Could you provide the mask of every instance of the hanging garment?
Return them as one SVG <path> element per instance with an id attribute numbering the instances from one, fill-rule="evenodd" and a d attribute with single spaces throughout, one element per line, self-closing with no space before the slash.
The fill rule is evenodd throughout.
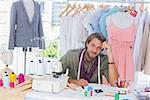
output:
<path id="1" fill-rule="evenodd" d="M 18 0 L 20 1 L 17 1 L 13 3 L 11 8 L 10 23 L 10 28 L 9 45 L 9 49 L 14 49 L 14 47 L 25 47 L 23 48 L 30 47 L 39 47 L 40 49 L 44 49 L 45 47 L 45 43 L 42 37 L 44 36 L 43 32 L 42 23 L 40 12 L 40 5 L 36 2 L 34 2 L 34 15 L 32 20 L 30 24 L 30 22 L 24 5 L 22 0 Z"/>
<path id="2" fill-rule="evenodd" d="M 87 34 L 87 33 L 84 28 L 82 24 L 82 22 L 85 16 L 83 15 L 79 15 L 81 16 L 67 16 L 61 17 L 60 32 L 60 49 L 61 55 L 64 55 L 68 50 L 72 49 L 76 49 L 83 48 L 85 46 L 84 43 L 88 35 Z"/>
<path id="3" fill-rule="evenodd" d="M 61 17 L 60 22 L 60 38 L 59 36 L 60 42 L 60 55 L 64 55 L 66 52 L 67 45 L 65 44 L 67 44 L 66 39 L 67 41 L 67 27 L 69 19 L 68 21 L 67 17 Z"/>
<path id="4" fill-rule="evenodd" d="M 13 57 L 13 52 L 5 49 L 1 50 L 0 51 L 0 60 L 1 60 L 3 64 L 8 65 L 12 65 Z"/>
<path id="5" fill-rule="evenodd" d="M 150 76 L 150 32 L 148 35 L 148 41 L 146 53 L 146 57 L 145 61 L 144 72 L 145 74 L 149 74 Z M 150 24 L 149 25 L 150 27 Z"/>
<path id="6" fill-rule="evenodd" d="M 138 12 L 136 17 L 135 18 L 136 22 L 136 26 L 138 29 L 140 19 L 143 14 L 143 12 Z"/>
<path id="7" fill-rule="evenodd" d="M 96 9 L 95 12 L 89 12 L 85 17 L 82 23 L 83 23 L 84 27 L 87 29 L 88 33 L 88 35 L 93 34 L 91 33 L 101 32 L 99 26 L 98 22 L 102 15 L 108 11 L 110 9 Z"/>
<path id="8" fill-rule="evenodd" d="M 138 63 L 138 70 L 144 70 L 145 75 L 146 74 L 150 74 L 150 15 L 147 16 L 149 17 L 147 17 L 144 29 L 144 31 L 141 43 L 140 51 Z"/>
<path id="9" fill-rule="evenodd" d="M 107 39 L 108 35 L 108 33 L 106 29 L 106 20 L 107 16 L 109 16 L 116 13 L 121 9 L 116 6 L 114 7 L 110 10 L 104 14 L 103 14 L 99 20 L 99 26 L 100 30 L 105 38 Z"/>
<path id="10" fill-rule="evenodd" d="M 133 19 L 131 26 L 127 28 L 122 28 L 118 27 L 113 23 L 111 15 L 110 17 L 111 19 L 108 27 L 109 37 L 108 42 L 111 44 L 112 48 L 112 53 L 118 70 L 121 80 L 134 80 L 134 75 L 135 71 L 134 68 L 132 52 L 132 48 L 135 36 L 135 29 L 136 27 Z"/>
<path id="11" fill-rule="evenodd" d="M 140 51 L 141 42 L 143 34 L 145 22 L 146 18 L 148 14 L 148 13 L 146 10 L 141 17 L 139 22 L 139 26 L 138 26 L 135 40 L 133 52 L 134 64 L 136 67 L 136 68 L 139 67 L 138 64 L 138 62 Z"/>
<path id="12" fill-rule="evenodd" d="M 85 45 L 84 44 L 85 40 L 83 36 L 82 38 L 82 35 L 86 32 L 83 30 L 85 30 L 82 24 L 82 20 L 83 20 L 85 16 L 84 15 L 80 15 L 78 16 L 74 16 L 73 18 L 73 22 L 71 36 L 71 49 L 75 49 L 84 48 Z M 88 36 L 85 37 L 86 39 L 87 37 Z"/>
<path id="13" fill-rule="evenodd" d="M 72 24 L 73 20 L 72 16 L 63 16 L 65 17 L 61 17 L 60 28 L 61 26 L 60 31 L 60 47 L 61 55 L 64 55 L 70 48 L 71 50 L 71 38 Z"/>

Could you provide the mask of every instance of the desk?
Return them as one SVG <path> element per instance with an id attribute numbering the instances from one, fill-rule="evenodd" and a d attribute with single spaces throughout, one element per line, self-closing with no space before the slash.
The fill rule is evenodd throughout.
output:
<path id="1" fill-rule="evenodd" d="M 104 96 L 104 94 L 109 93 L 115 93 L 116 89 L 116 88 L 106 85 L 91 84 L 91 85 L 95 90 L 95 88 L 99 88 L 103 90 L 104 92 L 105 93 L 98 95 L 100 96 L 95 96 L 93 93 L 93 96 L 85 97 L 84 95 L 84 91 L 77 91 L 67 88 L 69 89 L 64 89 L 64 90 L 57 94 L 48 93 L 42 92 L 38 92 L 34 91 L 34 90 L 26 94 L 25 99 L 26 100 L 115 100 L 114 97 L 110 96 Z M 127 95 L 132 99 L 130 100 L 137 100 L 135 96 L 132 94 Z"/>
<path id="2" fill-rule="evenodd" d="M 27 81 L 22 83 L 18 85 L 14 88 L 6 88 L 0 87 L 0 100 L 24 100 L 24 98 L 26 94 L 27 93 L 33 90 L 31 90 L 32 85 L 30 80 Z"/>

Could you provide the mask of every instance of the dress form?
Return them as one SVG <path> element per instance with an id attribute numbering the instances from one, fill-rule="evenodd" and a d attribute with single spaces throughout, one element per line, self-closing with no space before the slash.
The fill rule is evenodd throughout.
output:
<path id="1" fill-rule="evenodd" d="M 133 17 L 127 12 L 116 12 L 118 13 L 114 14 L 113 15 L 106 18 L 106 23 L 108 27 L 110 23 L 110 22 L 111 20 L 113 24 L 119 28 L 127 28 L 131 26 L 133 22 Z"/>
<path id="2" fill-rule="evenodd" d="M 28 18 L 30 23 L 31 23 L 34 16 L 34 1 L 32 0 L 23 0 L 24 7 L 25 7 Z M 26 52 L 29 50 L 27 48 L 23 48 L 24 53 L 25 51 L 24 60 L 24 74 L 26 74 Z M 31 47 L 30 46 L 29 51 L 31 51 Z"/>
<path id="3" fill-rule="evenodd" d="M 30 24 L 32 20 L 34 15 L 34 1 L 32 0 L 23 0 L 23 3 L 25 7 L 26 11 L 27 14 L 30 22 Z"/>

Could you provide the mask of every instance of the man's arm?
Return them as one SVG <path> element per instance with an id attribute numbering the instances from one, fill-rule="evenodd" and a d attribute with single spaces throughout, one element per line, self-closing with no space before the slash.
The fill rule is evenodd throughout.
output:
<path id="1" fill-rule="evenodd" d="M 88 81 L 84 79 L 77 79 L 79 80 L 75 79 L 69 79 L 68 82 L 71 83 L 72 83 L 78 86 L 84 86 L 88 85 Z"/>
<path id="2" fill-rule="evenodd" d="M 69 71 L 70 73 L 70 66 L 69 62 L 70 64 L 69 58 L 70 60 L 70 52 L 72 51 L 68 51 L 65 55 L 61 57 L 60 61 L 62 65 L 62 72 L 64 73 L 68 67 Z"/>
<path id="3" fill-rule="evenodd" d="M 84 79 L 77 79 L 79 80 L 75 79 L 75 78 L 72 73 L 71 70 L 72 72 L 71 67 L 73 67 L 71 63 L 73 62 L 71 60 L 73 56 L 74 58 L 72 59 L 76 59 L 75 58 L 74 56 L 76 56 L 76 53 L 72 53 L 74 52 L 71 50 L 69 50 L 60 60 L 62 64 L 62 68 L 64 73 L 67 68 L 69 69 L 69 78 L 68 82 L 71 83 L 75 84 L 79 86 L 83 86 L 88 85 L 88 81 Z"/>
<path id="4" fill-rule="evenodd" d="M 118 71 L 115 64 L 111 50 L 111 47 L 109 43 L 104 42 L 103 44 L 103 48 L 107 49 L 106 50 L 107 55 L 108 59 L 108 71 L 109 69 L 108 73 L 109 79 L 108 78 L 109 83 L 113 86 L 116 86 L 115 81 L 118 81 L 118 77 L 119 77 Z"/>
<path id="5" fill-rule="evenodd" d="M 116 86 L 115 81 L 118 81 L 118 77 L 119 77 L 117 69 L 115 63 L 113 59 L 112 53 L 111 53 L 107 55 L 108 57 L 108 61 L 109 75 L 109 82 L 112 86 Z"/>

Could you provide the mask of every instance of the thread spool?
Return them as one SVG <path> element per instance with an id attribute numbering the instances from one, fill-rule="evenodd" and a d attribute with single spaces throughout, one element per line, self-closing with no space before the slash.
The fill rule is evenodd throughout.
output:
<path id="1" fill-rule="evenodd" d="M 58 73 L 62 72 L 62 66 L 61 62 L 57 61 L 59 62 L 55 62 L 55 72 Z"/>
<path id="2" fill-rule="evenodd" d="M 10 76 L 6 75 L 4 76 L 3 77 L 3 87 L 7 87 L 5 88 L 9 87 L 10 81 L 9 77 Z"/>
<path id="3" fill-rule="evenodd" d="M 10 74 L 6 71 L 4 71 L 3 76 L 8 75 Z"/>
<path id="4" fill-rule="evenodd" d="M 115 95 L 115 100 L 119 100 L 119 94 L 117 92 Z"/>
<path id="5" fill-rule="evenodd" d="M 14 82 L 10 82 L 10 87 L 12 88 L 16 87 L 15 86 Z"/>
<path id="6" fill-rule="evenodd" d="M 17 76 L 13 71 L 10 75 L 10 82 L 16 82 L 17 78 Z"/>
<path id="7" fill-rule="evenodd" d="M 69 72 L 69 69 L 66 69 L 66 72 L 64 76 L 68 76 Z"/>
<path id="8" fill-rule="evenodd" d="M 12 71 L 12 70 L 8 68 L 8 65 L 6 65 L 5 69 L 2 70 L 2 74 L 4 75 L 1 76 L 5 76 L 7 74 L 8 75 L 13 72 Z"/>
<path id="9" fill-rule="evenodd" d="M 52 63 L 48 60 L 46 63 L 46 72 L 45 72 L 47 75 L 52 74 L 52 68 L 53 70 L 52 65 Z"/>
<path id="10" fill-rule="evenodd" d="M 93 95 L 93 91 L 91 90 L 89 92 L 91 93 L 89 93 L 91 97 Z"/>
<path id="11" fill-rule="evenodd" d="M 29 73 L 30 75 L 34 75 L 35 73 L 35 62 L 34 61 L 30 61 L 29 66 Z"/>
<path id="12" fill-rule="evenodd" d="M 88 95 L 88 91 L 84 91 L 84 96 L 87 97 Z"/>
<path id="13" fill-rule="evenodd" d="M 44 75 L 44 69 L 43 64 L 41 60 L 39 60 L 37 64 L 36 74 L 39 75 Z"/>
<path id="14" fill-rule="evenodd" d="M 0 79 L 0 87 L 4 86 L 3 85 L 3 81 L 4 80 Z"/>
<path id="15" fill-rule="evenodd" d="M 89 85 L 87 88 L 88 91 L 90 91 L 94 89 Z"/>
<path id="16" fill-rule="evenodd" d="M 19 74 L 18 78 L 19 84 L 24 82 L 25 81 L 24 76 L 23 74 Z"/>

